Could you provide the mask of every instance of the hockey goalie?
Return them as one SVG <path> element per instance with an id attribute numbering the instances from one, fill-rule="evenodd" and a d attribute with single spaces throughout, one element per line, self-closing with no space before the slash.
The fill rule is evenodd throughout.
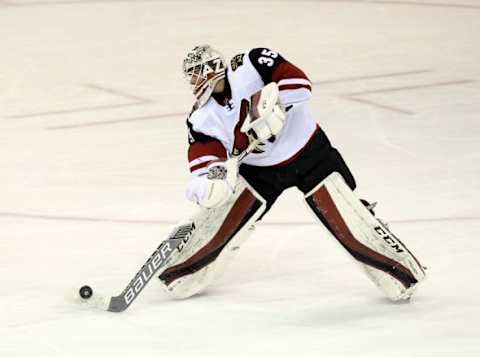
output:
<path id="1" fill-rule="evenodd" d="M 177 256 L 159 276 L 161 282 L 173 297 L 185 298 L 203 291 L 219 276 L 261 219 L 269 210 L 285 189 L 295 187 L 302 191 L 307 205 L 321 224 L 325 226 L 332 236 L 388 298 L 395 300 L 409 299 L 418 285 L 426 277 L 423 266 L 399 239 L 373 213 L 372 206 L 355 195 L 356 181 L 341 155 L 333 146 L 312 115 L 309 106 L 312 84 L 304 72 L 275 51 L 265 48 L 254 48 L 236 55 L 227 63 L 221 54 L 210 46 L 204 44 L 189 51 L 183 62 L 183 71 L 195 97 L 195 103 L 187 120 L 189 143 L 188 155 L 191 177 L 186 196 L 201 207 L 192 220 L 196 229 Z"/>

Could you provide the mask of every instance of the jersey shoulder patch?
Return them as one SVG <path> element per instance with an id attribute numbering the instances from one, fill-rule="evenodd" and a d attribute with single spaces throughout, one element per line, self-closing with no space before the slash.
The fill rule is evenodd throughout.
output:
<path id="1" fill-rule="evenodd" d="M 234 71 L 244 64 L 244 58 L 245 54 L 243 53 L 239 54 L 238 54 L 231 59 L 230 63 L 232 70 L 233 71 Z"/>

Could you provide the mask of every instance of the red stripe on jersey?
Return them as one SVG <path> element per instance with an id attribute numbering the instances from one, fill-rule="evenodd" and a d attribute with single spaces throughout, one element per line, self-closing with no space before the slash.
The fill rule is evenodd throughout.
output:
<path id="1" fill-rule="evenodd" d="M 306 84 L 288 84 L 284 85 L 280 85 L 279 87 L 279 90 L 292 90 L 301 88 L 305 88 L 311 91 L 311 86 Z"/>
<path id="2" fill-rule="evenodd" d="M 249 107 L 248 100 L 242 98 L 240 111 L 239 120 L 234 130 L 234 151 L 240 152 L 246 149 L 249 144 L 249 140 L 247 135 L 240 130 L 248 114 Z"/>
<path id="3" fill-rule="evenodd" d="M 207 142 L 195 142 L 190 145 L 188 151 L 188 158 L 189 162 L 201 157 L 210 155 L 219 157 L 220 158 L 227 158 L 227 154 L 226 150 L 223 146 L 220 141 L 216 140 L 212 140 Z"/>
<path id="4" fill-rule="evenodd" d="M 305 73 L 300 69 L 294 65 L 289 62 L 283 62 L 275 69 L 272 75 L 272 79 L 273 81 L 278 83 L 280 80 L 285 79 L 299 78 L 302 79 L 309 80 Z"/>
<path id="5" fill-rule="evenodd" d="M 191 167 L 190 166 L 190 171 L 193 172 L 199 169 L 203 168 L 207 166 L 212 162 L 210 161 L 205 161 L 207 162 L 203 162 L 199 164 L 195 165 Z"/>
<path id="6" fill-rule="evenodd" d="M 216 140 L 205 142 L 195 142 L 190 145 L 188 151 L 188 159 L 190 163 L 194 160 L 203 156 L 208 156 L 210 155 L 218 157 L 220 159 L 227 159 L 227 154 L 226 150 L 223 146 L 220 141 Z M 190 168 L 192 172 L 197 169 L 203 167 L 198 165 L 208 164 L 209 162 L 201 163 Z"/>

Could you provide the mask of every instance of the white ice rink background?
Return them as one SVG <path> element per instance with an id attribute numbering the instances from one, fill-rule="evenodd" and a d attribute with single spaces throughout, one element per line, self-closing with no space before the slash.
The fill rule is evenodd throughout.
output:
<path id="1" fill-rule="evenodd" d="M 0 357 L 182 356 L 379 356 L 480 356 L 480 122 L 480 0 L 348 1 L 123 1 L 119 0 L 65 1 L 32 1 L 10 0 L 0 2 Z M 118 294 L 176 221 L 185 218 L 195 209 L 183 196 L 188 177 L 186 154 L 187 143 L 185 117 L 193 100 L 182 78 L 180 63 L 187 48 L 209 42 L 229 57 L 249 47 L 271 47 L 305 70 L 314 84 L 311 105 L 318 121 L 350 165 L 358 182 L 358 195 L 379 203 L 377 212 L 428 267 L 428 278 L 408 305 L 389 303 L 308 212 L 299 193 L 289 189 L 249 240 L 225 274 L 206 294 L 184 301 L 170 301 L 154 280 L 127 312 L 116 314 L 92 310 L 70 298 L 70 292 L 87 283 L 107 295 Z"/>

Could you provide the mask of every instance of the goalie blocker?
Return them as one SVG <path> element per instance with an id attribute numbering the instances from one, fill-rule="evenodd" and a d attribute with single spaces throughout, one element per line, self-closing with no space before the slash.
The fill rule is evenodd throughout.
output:
<path id="1" fill-rule="evenodd" d="M 351 255 L 374 283 L 384 292 L 387 297 L 395 301 L 409 299 L 417 286 L 425 277 L 425 270 L 415 257 L 407 248 L 380 220 L 376 219 L 360 201 L 344 181 L 340 174 L 334 172 L 325 179 L 305 196 L 305 200 L 314 213 L 337 240 Z"/>
<path id="2" fill-rule="evenodd" d="M 248 185 L 245 180 L 239 177 L 234 193 L 225 204 L 219 207 L 210 209 L 202 208 L 193 220 L 196 228 L 189 241 L 170 265 L 158 278 L 171 296 L 177 298 L 186 298 L 199 293 L 206 289 L 214 280 L 218 278 L 232 259 L 238 252 L 240 247 L 254 229 L 257 220 L 265 210 L 265 200 Z"/>

